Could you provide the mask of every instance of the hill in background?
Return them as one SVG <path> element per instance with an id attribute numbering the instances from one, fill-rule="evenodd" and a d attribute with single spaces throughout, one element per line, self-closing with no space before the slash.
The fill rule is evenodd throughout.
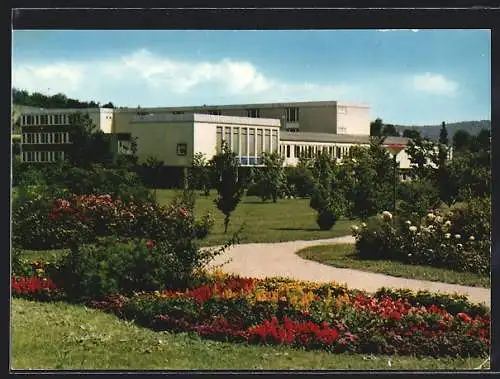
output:
<path id="1" fill-rule="evenodd" d="M 446 124 L 449 139 L 452 139 L 454 134 L 459 130 L 463 130 L 467 131 L 470 135 L 477 135 L 482 129 L 486 129 L 491 130 L 491 120 L 481 120 L 479 121 L 466 121 Z M 433 140 L 438 140 L 441 127 L 441 125 L 417 126 L 410 126 L 396 125 L 395 127 L 398 132 L 402 135 L 404 130 L 409 129 L 415 129 L 419 131 L 423 137 L 426 137 Z"/>

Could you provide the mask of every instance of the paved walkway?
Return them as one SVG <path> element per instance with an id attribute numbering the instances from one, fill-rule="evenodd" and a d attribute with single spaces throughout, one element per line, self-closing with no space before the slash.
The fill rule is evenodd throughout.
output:
<path id="1" fill-rule="evenodd" d="M 227 250 L 224 254 L 215 258 L 210 266 L 219 265 L 230 259 L 232 260 L 221 267 L 223 271 L 249 277 L 263 278 L 267 277 L 280 276 L 309 281 L 346 283 L 348 287 L 374 292 L 381 287 L 404 288 L 415 290 L 428 290 L 433 292 L 450 293 L 456 292 L 467 295 L 471 301 L 478 303 L 484 303 L 489 307 L 491 296 L 490 289 L 428 281 L 402 278 L 351 269 L 337 268 L 308 260 L 302 258 L 295 254 L 298 250 L 315 245 L 338 243 L 354 243 L 354 238 L 349 236 L 335 238 L 309 241 L 294 241 L 279 243 L 256 243 L 236 245 Z"/>

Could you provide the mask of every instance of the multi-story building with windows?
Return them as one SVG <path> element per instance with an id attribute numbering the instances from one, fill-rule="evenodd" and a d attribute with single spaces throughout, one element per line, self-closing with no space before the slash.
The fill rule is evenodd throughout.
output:
<path id="1" fill-rule="evenodd" d="M 88 109 L 32 109 L 23 111 L 20 117 L 21 133 L 21 157 L 23 162 L 54 162 L 61 159 L 65 159 L 69 147 L 71 143 L 70 132 L 70 115 L 79 112 L 87 113 L 97 127 L 107 133 L 111 133 L 113 118 L 113 109 L 101 108 L 92 108 Z"/>
<path id="2" fill-rule="evenodd" d="M 83 109 L 44 109 L 24 111 L 21 116 L 22 138 L 22 160 L 29 162 L 49 162 L 64 158 L 71 139 L 69 131 L 69 115 L 76 112 L 87 112 L 99 129 L 113 136 L 113 149 L 118 153 L 130 152 L 131 139 L 136 139 L 139 162 L 153 155 L 169 166 L 191 166 L 194 154 L 202 153 L 209 159 L 219 151 L 222 141 L 226 141 L 232 150 L 238 155 L 241 166 L 260 165 L 263 153 L 277 151 L 285 158 L 285 165 L 297 165 L 299 155 L 313 156 L 321 151 L 328 152 L 333 158 L 343 159 L 354 145 L 368 145 L 370 130 L 369 106 L 358 104 L 349 104 L 331 101 L 211 106 L 157 108 Z M 400 168 L 410 168 L 410 163 L 406 153 L 403 149 L 397 156 Z M 408 139 L 400 137 L 388 137 L 385 143 L 406 145 Z"/>

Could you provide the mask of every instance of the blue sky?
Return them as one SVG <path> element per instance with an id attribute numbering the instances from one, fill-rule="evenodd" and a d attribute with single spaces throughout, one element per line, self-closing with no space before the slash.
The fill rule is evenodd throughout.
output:
<path id="1" fill-rule="evenodd" d="M 45 30 L 13 32 L 12 85 L 18 88 L 50 94 L 61 92 L 70 97 L 88 101 L 111 102 L 118 106 L 166 106 L 234 104 L 244 103 L 330 100 L 370 104 L 373 119 L 379 117 L 389 123 L 420 125 L 469 120 L 490 119 L 491 99 L 491 60 L 490 31 L 484 30 L 390 30 L 202 31 L 156 31 L 148 30 L 126 31 L 81 31 Z"/>

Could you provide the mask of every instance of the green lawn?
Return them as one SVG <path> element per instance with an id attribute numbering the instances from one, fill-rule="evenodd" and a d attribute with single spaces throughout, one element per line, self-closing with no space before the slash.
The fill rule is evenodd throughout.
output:
<path id="1" fill-rule="evenodd" d="M 347 369 L 437 370 L 473 369 L 484 363 L 483 369 L 489 369 L 489 363 L 480 358 L 462 359 L 435 359 L 392 356 L 334 355 L 323 352 L 310 352 L 283 347 L 252 346 L 210 341 L 186 334 L 173 334 L 165 332 L 154 332 L 120 320 L 114 316 L 80 306 L 71 305 L 64 303 L 40 303 L 17 299 L 13 299 L 12 304 L 11 320 L 12 342 L 11 369 L 73 369 L 77 370 L 98 369 L 189 369 L 193 370 L 206 369 Z"/>
<path id="2" fill-rule="evenodd" d="M 242 236 L 241 243 L 260 242 L 279 242 L 295 240 L 309 240 L 330 238 L 351 234 L 350 228 L 354 221 L 346 220 L 339 220 L 331 231 L 321 231 L 316 223 L 316 212 L 310 208 L 308 199 L 281 199 L 276 203 L 268 202 L 264 203 L 257 197 L 244 197 L 233 213 L 227 234 L 223 234 L 223 214 L 218 210 L 213 202 L 216 192 L 211 190 L 211 197 L 198 196 L 195 211 L 197 215 L 202 215 L 209 211 L 216 217 L 216 223 L 212 232 L 202 244 L 206 246 L 219 244 L 229 237 L 245 223 L 245 227 Z M 157 201 L 161 204 L 168 204 L 174 197 L 176 192 L 172 190 L 157 190 Z"/>
<path id="3" fill-rule="evenodd" d="M 310 247 L 297 252 L 300 257 L 336 267 L 357 269 L 367 271 L 386 274 L 398 277 L 435 281 L 490 288 L 490 277 L 471 273 L 458 272 L 447 269 L 436 268 L 428 266 L 416 265 L 410 265 L 399 262 L 387 260 L 360 260 L 355 253 L 354 245 L 346 244 L 334 244 L 330 245 L 322 245 Z"/>

